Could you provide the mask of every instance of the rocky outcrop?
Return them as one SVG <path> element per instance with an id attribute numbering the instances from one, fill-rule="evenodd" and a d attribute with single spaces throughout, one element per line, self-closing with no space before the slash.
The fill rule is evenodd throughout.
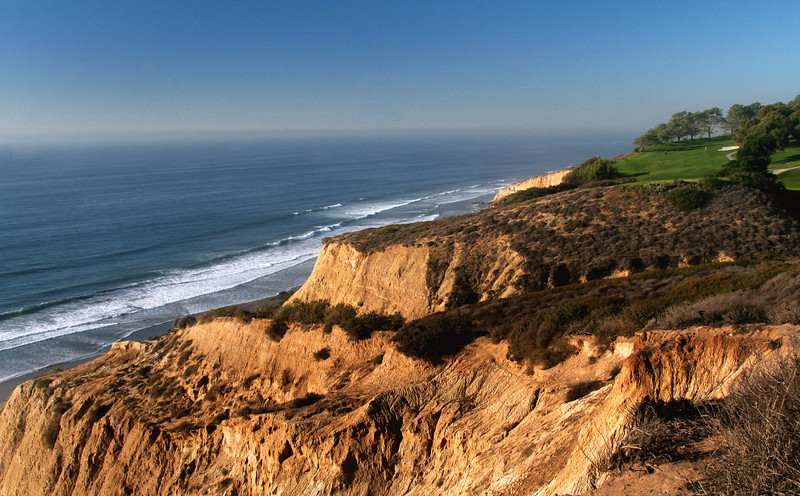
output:
<path id="1" fill-rule="evenodd" d="M 602 480 L 597 463 L 614 450 L 630 426 L 630 412 L 647 400 L 700 402 L 723 396 L 749 364 L 781 354 L 795 327 L 752 327 L 747 330 L 696 328 L 685 332 L 653 331 L 603 348 L 585 342 L 575 356 L 552 369 L 531 371 L 505 358 L 506 346 L 479 339 L 446 365 L 433 366 L 398 355 L 382 332 L 365 341 L 350 342 L 338 328 L 328 335 L 319 328 L 293 327 L 278 344 L 266 336 L 267 321 L 218 320 L 179 331 L 147 344 L 118 346 L 104 357 L 76 368 L 27 383 L 16 389 L 0 413 L 0 495 L 227 495 L 286 494 L 550 495 L 581 492 Z M 576 398 L 576 386 L 592 382 L 595 391 Z M 330 354 L 326 360 L 316 353 L 325 347 Z"/>
<path id="2" fill-rule="evenodd" d="M 574 168 L 568 168 L 563 170 L 535 177 L 522 181 L 514 183 L 504 188 L 500 189 L 492 201 L 495 202 L 509 195 L 532 188 L 545 188 L 558 185 L 562 183 L 563 179 Z"/>
<path id="3" fill-rule="evenodd" d="M 399 313 L 408 319 L 418 318 L 462 302 L 469 303 L 490 297 L 502 297 L 514 292 L 512 282 L 525 261 L 507 242 L 497 240 L 490 244 L 480 246 L 458 243 L 438 245 L 434 242 L 403 246 L 392 246 L 380 251 L 365 253 L 346 243 L 330 242 L 324 246 L 308 280 L 290 299 L 299 301 L 326 300 L 333 304 L 344 303 L 364 310 L 388 314 Z M 476 282 L 465 280 L 472 269 L 476 250 L 485 265 L 485 270 L 493 274 L 474 287 Z"/>

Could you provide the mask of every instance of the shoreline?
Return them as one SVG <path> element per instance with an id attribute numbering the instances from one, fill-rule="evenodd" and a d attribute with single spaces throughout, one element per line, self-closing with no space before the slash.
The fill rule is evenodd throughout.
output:
<path id="1" fill-rule="evenodd" d="M 32 371 L 16 377 L 0 382 L 0 407 L 6 401 L 16 387 L 31 380 L 48 374 L 71 369 L 105 355 L 111 348 L 111 344 L 102 350 L 76 359 L 58 363 Z M 133 332 L 124 339 L 116 342 L 133 341 L 145 341 L 163 336 L 169 333 L 172 328 L 172 321 L 167 321 L 143 328 Z M 265 304 L 273 304 L 282 303 L 287 297 L 280 293 L 275 295 L 259 299 L 235 304 L 246 309 L 250 309 Z M 289 290 L 291 294 L 300 287 Z"/>
<path id="2" fill-rule="evenodd" d="M 16 387 L 28 381 L 44 375 L 73 368 L 93 360 L 107 353 L 111 349 L 111 344 L 98 352 L 92 353 L 80 358 L 50 365 L 4 381 L 0 382 L 0 407 L 4 403 Z M 440 204 L 437 207 L 438 215 L 437 219 L 472 213 L 485 208 L 494 196 L 494 192 L 469 199 Z M 117 341 L 142 341 L 167 334 L 171 330 L 172 321 L 167 321 L 140 329 L 132 333 L 124 339 Z M 286 298 L 279 293 L 272 296 L 233 304 L 248 309 L 267 303 L 271 304 L 280 303 Z M 288 290 L 292 292 L 296 291 L 299 286 Z"/>
<path id="3" fill-rule="evenodd" d="M 50 373 L 73 368 L 93 360 L 107 353 L 111 349 L 111 344 L 98 352 L 92 353 L 80 358 L 50 365 L 4 381 L 0 382 L 0 405 L 5 402 L 16 387 L 30 380 Z M 458 215 L 472 213 L 486 207 L 495 194 L 487 194 L 470 199 L 441 204 L 437 205 L 438 219 Z M 170 320 L 135 331 L 121 341 L 142 341 L 167 334 L 171 330 L 172 321 Z M 249 310 L 266 303 L 271 304 L 281 303 L 287 298 L 280 293 L 267 297 L 233 304 Z M 297 286 L 288 290 L 293 293 L 301 286 Z"/>

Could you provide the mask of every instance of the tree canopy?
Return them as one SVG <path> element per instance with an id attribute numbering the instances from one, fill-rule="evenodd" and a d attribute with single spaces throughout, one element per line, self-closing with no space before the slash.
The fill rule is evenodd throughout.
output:
<path id="1" fill-rule="evenodd" d="M 748 105 L 735 104 L 730 107 L 725 116 L 719 106 L 696 112 L 681 111 L 673 114 L 668 122 L 659 124 L 635 139 L 634 143 L 641 152 L 648 146 L 662 144 L 687 138 L 692 139 L 701 135 L 711 138 L 715 131 L 722 129 L 734 134 L 734 140 L 741 145 L 748 135 L 769 135 L 773 137 L 779 150 L 784 149 L 792 138 L 800 141 L 800 95 L 796 95 L 788 104 L 780 102 L 768 105 L 755 102 Z"/>
<path id="2" fill-rule="evenodd" d="M 800 139 L 800 109 L 795 110 L 786 104 L 780 102 L 760 107 L 754 116 L 742 122 L 734 134 L 734 140 L 743 146 L 748 136 L 759 135 L 768 135 L 774 138 L 777 149 L 783 150 L 788 144 L 791 138 Z"/>

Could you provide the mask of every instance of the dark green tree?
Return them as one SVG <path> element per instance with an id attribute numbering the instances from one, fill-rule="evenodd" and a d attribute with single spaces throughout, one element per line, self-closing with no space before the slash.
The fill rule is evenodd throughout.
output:
<path id="1" fill-rule="evenodd" d="M 717 107 L 713 107 L 713 108 L 705 110 L 696 114 L 696 120 L 700 131 L 707 134 L 707 137 L 710 138 L 715 129 L 724 122 L 723 114 L 721 109 Z"/>
<path id="2" fill-rule="evenodd" d="M 783 103 L 777 103 L 760 107 L 754 118 L 745 120 L 734 133 L 734 140 L 743 145 L 747 137 L 751 135 L 771 135 L 775 140 L 777 149 L 784 149 L 788 144 L 792 135 L 794 135 L 798 132 L 797 127 L 800 122 L 800 114 L 795 114 L 789 106 Z"/>
<path id="3" fill-rule="evenodd" d="M 644 151 L 645 147 L 651 145 L 656 145 L 661 143 L 659 136 L 655 128 L 649 130 L 645 133 L 635 139 L 633 143 L 638 147 L 639 151 Z"/>
<path id="4" fill-rule="evenodd" d="M 777 149 L 777 142 L 774 136 L 767 134 L 750 134 L 745 139 L 737 154 L 737 158 L 729 163 L 728 169 L 738 172 L 767 173 L 769 164 L 771 163 L 771 157 Z"/>
<path id="5" fill-rule="evenodd" d="M 726 126 L 730 131 L 732 133 L 741 127 L 742 124 L 747 120 L 755 118 L 757 112 L 762 105 L 756 101 L 755 103 L 745 106 L 739 104 L 735 104 L 730 107 L 726 115 L 725 120 Z"/>
<path id="6" fill-rule="evenodd" d="M 665 123 L 660 123 L 654 130 L 661 144 L 662 143 L 670 142 L 673 138 L 673 132 L 669 125 Z"/>
<path id="7" fill-rule="evenodd" d="M 670 141 L 673 139 L 679 141 L 683 138 L 690 135 L 692 130 L 692 124 L 693 119 L 690 113 L 686 111 L 682 111 L 672 115 L 670 121 L 666 124 L 670 130 L 671 137 Z"/>

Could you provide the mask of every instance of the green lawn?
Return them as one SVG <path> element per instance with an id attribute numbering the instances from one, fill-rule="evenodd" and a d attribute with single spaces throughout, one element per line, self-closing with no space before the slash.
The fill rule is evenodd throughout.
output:
<path id="1" fill-rule="evenodd" d="M 731 151 L 719 152 L 720 148 L 735 145 L 730 135 L 707 139 L 705 138 L 662 145 L 647 147 L 645 151 L 628 158 L 617 160 L 616 166 L 620 172 L 635 176 L 640 183 L 662 182 L 677 179 L 692 181 L 718 172 L 727 161 L 726 155 Z M 800 143 L 793 141 L 785 150 L 776 152 L 772 160 L 771 169 L 782 169 L 800 166 Z M 800 190 L 800 168 L 778 175 L 788 189 Z"/>
<path id="2" fill-rule="evenodd" d="M 644 183 L 669 181 L 675 179 L 692 180 L 718 172 L 727 161 L 726 154 L 731 152 L 723 152 L 717 151 L 722 147 L 735 145 L 730 136 L 725 136 L 706 139 L 668 143 L 664 145 L 647 147 L 645 151 L 629 158 L 618 160 L 615 165 L 620 172 L 636 176 L 638 181 Z"/>

